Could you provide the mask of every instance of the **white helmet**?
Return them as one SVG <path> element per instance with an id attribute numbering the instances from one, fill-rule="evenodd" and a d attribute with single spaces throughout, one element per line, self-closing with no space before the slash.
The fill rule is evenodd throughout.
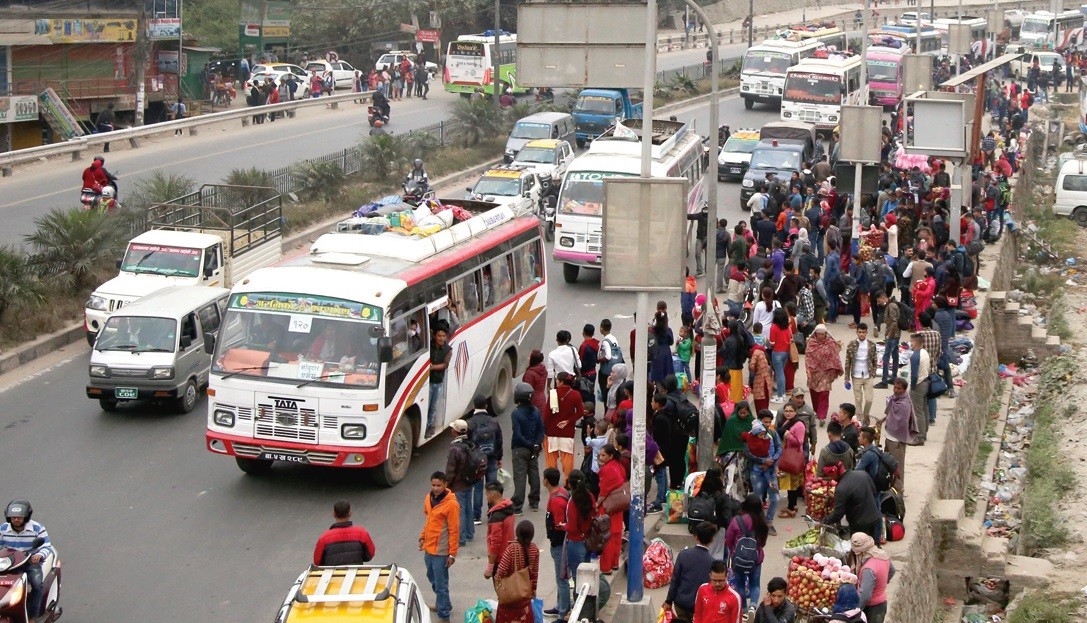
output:
<path id="1" fill-rule="evenodd" d="M 102 196 L 106 198 L 111 198 L 115 197 L 116 191 L 114 187 L 110 186 L 105 186 L 102 191 Z"/>

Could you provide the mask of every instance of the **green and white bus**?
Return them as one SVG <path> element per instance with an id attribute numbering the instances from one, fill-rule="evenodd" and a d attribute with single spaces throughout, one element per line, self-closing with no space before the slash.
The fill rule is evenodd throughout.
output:
<path id="1" fill-rule="evenodd" d="M 459 93 L 465 96 L 479 92 L 494 95 L 494 83 L 493 76 L 495 55 L 498 54 L 499 70 L 499 81 L 505 86 L 512 87 L 515 93 L 523 93 L 529 90 L 516 82 L 516 34 L 503 33 L 499 35 L 498 47 L 496 51 L 493 31 L 486 31 L 480 34 L 463 35 L 448 44 L 443 79 L 445 90 L 452 93 Z"/>

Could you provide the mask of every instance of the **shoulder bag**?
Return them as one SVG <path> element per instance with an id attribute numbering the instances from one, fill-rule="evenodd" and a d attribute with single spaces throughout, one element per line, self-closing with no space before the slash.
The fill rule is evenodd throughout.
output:
<path id="1" fill-rule="evenodd" d="M 608 494 L 601 503 L 601 507 L 606 514 L 610 515 L 617 512 L 625 512 L 629 509 L 631 501 L 631 493 L 630 482 L 628 481 Z"/>
<path id="2" fill-rule="evenodd" d="M 531 581 L 531 577 L 528 566 L 528 556 L 524 546 L 519 543 L 512 543 L 508 547 L 518 547 L 521 551 L 522 566 L 505 578 L 495 578 L 494 585 L 498 603 L 502 605 L 520 603 L 528 600 L 534 597 Z"/>

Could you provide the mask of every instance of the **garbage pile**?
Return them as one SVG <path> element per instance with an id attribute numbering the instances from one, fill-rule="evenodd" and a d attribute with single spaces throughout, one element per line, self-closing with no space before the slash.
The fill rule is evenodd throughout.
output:
<path id="1" fill-rule="evenodd" d="M 1006 620 L 1005 612 L 1009 601 L 1009 582 L 1002 578 L 971 578 L 968 585 L 969 603 L 963 608 L 961 623 L 1001 623 Z"/>

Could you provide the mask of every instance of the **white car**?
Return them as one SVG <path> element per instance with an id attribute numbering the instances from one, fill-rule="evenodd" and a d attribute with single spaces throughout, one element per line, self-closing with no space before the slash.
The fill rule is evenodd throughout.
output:
<path id="1" fill-rule="evenodd" d="M 247 91 L 255 84 L 262 86 L 269 76 L 278 87 L 289 74 L 293 74 L 298 84 L 295 94 L 295 99 L 308 97 L 310 75 L 302 68 L 296 65 L 278 63 L 274 64 L 256 65 L 245 85 L 245 90 Z"/>
<path id="2" fill-rule="evenodd" d="M 718 178 L 720 182 L 730 179 L 742 179 L 750 163 L 752 154 L 760 139 L 760 130 L 736 130 L 729 138 L 721 149 L 718 158 Z"/>
<path id="3" fill-rule="evenodd" d="M 490 169 L 481 176 L 474 187 L 467 188 L 467 199 L 488 201 L 508 205 L 517 213 L 534 213 L 541 204 L 542 192 L 542 185 L 537 174 L 528 167 L 505 165 Z"/>
<path id="4" fill-rule="evenodd" d="M 557 192 L 570 162 L 575 158 L 575 153 L 569 142 L 555 139 L 539 139 L 528 142 L 518 153 L 511 166 L 524 167 L 534 171 L 537 175 L 543 187 L 542 193 Z"/>
<path id="5" fill-rule="evenodd" d="M 355 68 L 346 62 L 340 61 L 330 63 L 322 60 L 317 60 L 308 62 L 305 68 L 307 72 L 317 71 L 318 75 L 323 77 L 327 71 L 331 71 L 333 76 L 335 88 L 352 88 L 354 82 Z M 362 76 L 364 80 L 366 76 Z"/>
<path id="6" fill-rule="evenodd" d="M 1060 53 L 1042 50 L 1031 50 L 1019 44 L 1010 44 L 1006 47 L 1005 54 L 1018 53 L 1024 53 L 1022 57 L 1009 63 L 1009 70 L 1016 80 L 1025 80 L 1029 71 L 1036 59 L 1039 63 L 1040 73 L 1051 74 L 1054 61 L 1057 61 L 1063 80 L 1066 65 L 1066 61 Z"/>
<path id="7" fill-rule="evenodd" d="M 907 25 L 916 25 L 918 21 L 918 15 L 920 18 L 922 25 L 928 25 L 932 23 L 932 19 L 930 14 L 926 12 L 903 12 L 898 20 L 899 23 Z"/>
<path id="8" fill-rule="evenodd" d="M 407 51 L 391 51 L 382 55 L 375 63 L 375 69 L 379 72 L 383 71 L 394 65 L 399 65 L 406 57 L 414 67 L 416 60 L 417 54 Z M 428 61 L 425 65 L 426 71 L 433 76 L 437 75 L 438 67 L 436 63 Z"/>

